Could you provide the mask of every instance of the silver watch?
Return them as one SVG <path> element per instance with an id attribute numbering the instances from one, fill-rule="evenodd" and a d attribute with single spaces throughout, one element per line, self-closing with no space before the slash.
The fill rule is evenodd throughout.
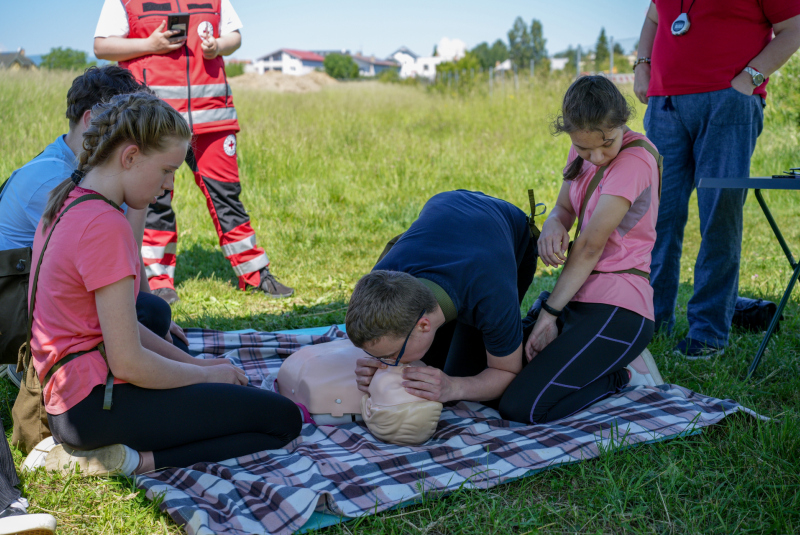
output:
<path id="1" fill-rule="evenodd" d="M 756 87 L 760 86 L 764 82 L 765 78 L 763 74 L 752 68 L 748 66 L 743 70 L 752 76 L 752 84 Z"/>

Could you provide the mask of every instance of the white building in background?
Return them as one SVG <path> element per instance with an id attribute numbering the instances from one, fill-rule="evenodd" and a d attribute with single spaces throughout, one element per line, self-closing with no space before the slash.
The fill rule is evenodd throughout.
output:
<path id="1" fill-rule="evenodd" d="M 551 66 L 551 71 L 557 71 L 564 70 L 569 60 L 569 57 L 558 58 L 552 57 L 554 58 L 550 58 Z"/>
<path id="2" fill-rule="evenodd" d="M 252 64 L 246 67 L 246 72 L 251 72 L 262 74 L 267 71 L 277 71 L 286 74 L 299 76 L 307 74 L 315 70 L 324 68 L 323 63 L 325 58 L 313 52 L 284 48 L 256 59 Z"/>
<path id="3" fill-rule="evenodd" d="M 421 77 L 433 80 L 436 75 L 436 66 L 442 62 L 451 61 L 456 61 L 462 58 L 466 55 L 467 48 L 464 42 L 458 39 L 450 39 L 445 37 L 440 40 L 436 47 L 436 55 L 424 57 L 415 54 L 405 46 L 401 47 L 390 56 L 390 58 L 400 64 L 400 78 Z"/>

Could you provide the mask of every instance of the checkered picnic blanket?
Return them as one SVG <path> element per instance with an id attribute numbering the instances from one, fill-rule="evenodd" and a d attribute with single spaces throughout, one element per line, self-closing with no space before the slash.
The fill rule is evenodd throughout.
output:
<path id="1" fill-rule="evenodd" d="M 695 433 L 737 411 L 755 414 L 734 402 L 701 395 L 675 385 L 630 388 L 558 423 L 530 426 L 502 420 L 494 410 L 477 403 L 462 402 L 445 406 L 435 435 L 421 447 L 390 446 L 374 439 L 364 426 L 355 423 L 337 427 L 304 425 L 301 435 L 283 449 L 263 452 L 218 463 L 199 463 L 186 469 L 168 469 L 135 479 L 138 487 L 146 489 L 149 499 L 163 498 L 160 506 L 191 535 L 288 533 L 318 528 L 349 518 L 375 513 L 414 502 L 422 496 L 451 492 L 460 488 L 488 488 L 561 464 L 593 458 L 610 449 Z M 283 358 L 307 344 L 316 344 L 346 337 L 335 325 L 323 335 L 262 333 L 241 334 L 189 329 L 190 349 L 202 351 L 204 359 L 225 356 L 244 369 L 255 386 L 269 388 Z"/>

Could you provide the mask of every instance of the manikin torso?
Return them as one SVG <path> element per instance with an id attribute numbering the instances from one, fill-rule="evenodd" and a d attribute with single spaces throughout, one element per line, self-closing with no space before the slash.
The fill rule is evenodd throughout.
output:
<path id="1" fill-rule="evenodd" d="M 409 366 L 425 366 L 421 361 L 377 370 L 371 382 L 368 396 L 358 389 L 355 372 L 356 360 L 369 355 L 346 340 L 321 344 L 305 346 L 287 358 L 280 368 L 277 381 L 279 392 L 293 401 L 304 404 L 319 425 L 337 425 L 364 420 L 375 437 L 385 442 L 401 444 L 418 444 L 427 440 L 436 428 L 442 405 L 410 394 L 403 388 L 403 369 Z"/>

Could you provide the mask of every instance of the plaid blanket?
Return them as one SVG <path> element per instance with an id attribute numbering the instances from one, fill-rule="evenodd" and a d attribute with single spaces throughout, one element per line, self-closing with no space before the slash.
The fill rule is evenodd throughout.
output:
<path id="1" fill-rule="evenodd" d="M 390 446 L 374 439 L 365 427 L 355 423 L 337 427 L 304 425 L 301 435 L 283 449 L 263 452 L 218 463 L 199 463 L 186 469 L 168 469 L 135 479 L 150 499 L 162 499 L 160 506 L 191 535 L 289 533 L 319 528 L 344 520 L 413 503 L 423 495 L 451 492 L 460 488 L 488 488 L 561 464 L 591 459 L 612 448 L 662 440 L 694 433 L 739 410 L 758 416 L 734 402 L 703 396 L 673 384 L 656 387 L 632 387 L 558 423 L 530 426 L 502 420 L 496 411 L 480 404 L 463 402 L 445 406 L 436 434 L 421 447 Z M 189 329 L 190 348 L 205 358 L 227 357 L 245 370 L 255 387 L 270 388 L 283 358 L 305 345 L 322 343 L 346 337 L 335 325 L 322 334 L 232 333 Z"/>

